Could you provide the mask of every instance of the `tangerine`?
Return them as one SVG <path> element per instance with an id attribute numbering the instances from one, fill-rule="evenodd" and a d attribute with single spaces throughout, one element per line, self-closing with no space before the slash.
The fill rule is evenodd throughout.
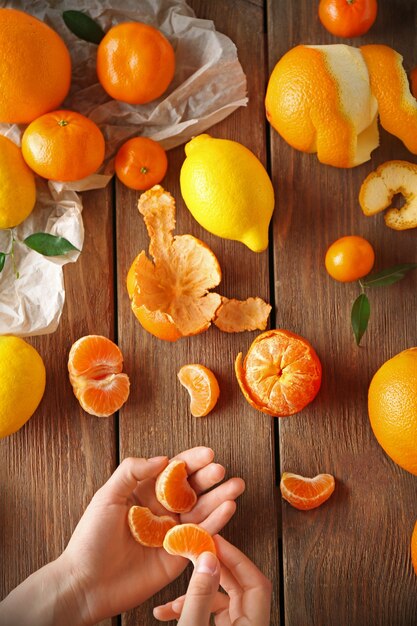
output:
<path id="1" fill-rule="evenodd" d="M 188 523 L 186 524 L 176 525 L 167 532 L 164 539 L 163 546 L 169 554 L 181 556 L 190 559 L 195 564 L 198 556 L 204 552 L 210 552 L 216 555 L 216 549 L 213 538 L 205 529 L 195 524 Z"/>
<path id="2" fill-rule="evenodd" d="M 359 236 L 345 236 L 337 240 L 331 244 L 326 253 L 325 260 L 325 267 L 330 276 L 336 280 L 342 282 L 351 282 L 367 275 L 371 270 L 374 264 L 375 256 L 373 248 L 367 240 Z"/>
<path id="3" fill-rule="evenodd" d="M 173 47 L 164 35 L 154 27 L 143 23 L 135 22 L 125 22 L 112 27 L 103 38 L 98 47 L 97 54 L 97 73 L 99 81 L 104 89 L 112 98 L 132 104 L 144 104 L 159 98 L 167 89 L 173 78 L 175 70 L 175 55 Z"/>
<path id="4" fill-rule="evenodd" d="M 300 510 L 309 510 L 317 507 L 324 503 L 332 494 L 335 488 L 335 481 L 333 476 L 329 474 L 320 474 L 312 478 L 304 477 L 293 473 L 283 472 L 280 484 L 280 489 L 283 498 L 296 508 Z"/>
<path id="5" fill-rule="evenodd" d="M 248 403 L 258 410 L 271 415 L 282 417 L 291 415 L 300 411 L 316 397 L 321 384 L 322 370 L 320 361 L 314 349 L 306 339 L 289 331 L 281 329 L 273 329 L 260 334 L 252 343 L 242 364 L 242 353 L 238 354 L 235 363 L 235 372 L 241 390 Z"/>
<path id="6" fill-rule="evenodd" d="M 411 541 L 411 551 L 412 563 L 414 570 L 414 571 L 417 576 L 417 523 L 416 523 L 413 530 Z"/>
<path id="7" fill-rule="evenodd" d="M 0 122 L 23 124 L 29 123 L 45 113 L 59 107 L 69 91 L 71 78 L 71 61 L 69 52 L 64 42 L 58 34 L 43 22 L 24 12 L 9 8 L 1 8 L 0 16 Z"/>
<path id="8" fill-rule="evenodd" d="M 162 547 L 165 536 L 168 530 L 176 525 L 175 520 L 168 516 L 159 516 L 152 513 L 149 508 L 140 506 L 133 506 L 129 509 L 128 516 L 128 524 L 133 537 L 139 543 L 147 547 Z"/>
<path id="9" fill-rule="evenodd" d="M 160 144 L 148 137 L 136 137 L 127 141 L 121 146 L 116 155 L 115 162 L 115 168 L 116 174 L 120 181 L 131 189 L 140 190 L 148 190 L 153 186 L 161 182 L 165 175 L 167 170 L 168 164 L 166 153 Z"/>
<path id="10" fill-rule="evenodd" d="M 99 417 L 103 417 L 111 415 L 118 410 L 126 401 L 129 395 L 129 378 L 125 373 L 121 373 L 123 366 L 123 356 L 117 345 L 108 338 L 98 335 L 89 335 L 80 338 L 71 347 L 68 360 L 68 371 L 73 390 L 83 409 L 88 413 Z"/>
<path id="11" fill-rule="evenodd" d="M 189 364 L 182 366 L 178 373 L 178 378 L 180 382 L 187 390 L 190 396 L 191 401 L 190 408 L 191 414 L 195 417 L 201 417 L 205 416 L 213 409 L 217 402 L 220 392 L 217 380 L 213 372 L 202 364 Z"/>
<path id="12" fill-rule="evenodd" d="M 155 492 L 157 500 L 169 511 L 176 513 L 185 513 L 190 511 L 194 506 L 197 500 L 197 495 L 187 480 L 188 476 L 185 460 L 173 459 L 157 478 L 155 485 Z"/>
<path id="13" fill-rule="evenodd" d="M 319 18 L 324 27 L 332 34 L 339 37 L 349 38 L 363 35 L 369 30 L 375 21 L 377 14 L 377 0 L 320 0 L 319 7 Z"/>
<path id="14" fill-rule="evenodd" d="M 84 178 L 94 173 L 103 162 L 105 151 L 105 143 L 103 135 L 97 125 L 91 120 L 80 113 L 64 110 L 49 112 L 33 121 L 25 130 L 22 137 L 22 151 L 24 159 L 31 169 L 41 176 L 49 180 L 72 181 Z"/>

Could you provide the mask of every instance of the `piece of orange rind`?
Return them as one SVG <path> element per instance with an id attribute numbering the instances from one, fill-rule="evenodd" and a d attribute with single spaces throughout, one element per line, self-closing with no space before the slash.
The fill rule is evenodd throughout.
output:
<path id="1" fill-rule="evenodd" d="M 404 230 L 417 227 L 417 165 L 406 161 L 395 160 L 384 163 L 368 175 L 362 184 L 359 195 L 359 202 L 363 212 L 366 216 L 371 216 L 388 209 L 384 216 L 386 225 L 395 230 Z M 405 203 L 401 208 L 389 208 L 395 194 L 400 194 L 404 197 Z"/>
<path id="2" fill-rule="evenodd" d="M 244 301 L 222 297 L 220 306 L 217 311 L 213 322 L 220 330 L 230 333 L 248 331 L 261 330 L 265 330 L 270 312 L 272 307 L 268 304 L 258 297 L 251 297 Z"/>

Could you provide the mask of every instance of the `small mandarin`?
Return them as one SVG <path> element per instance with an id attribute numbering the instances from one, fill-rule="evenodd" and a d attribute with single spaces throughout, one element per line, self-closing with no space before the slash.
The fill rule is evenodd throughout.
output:
<path id="1" fill-rule="evenodd" d="M 116 155 L 115 162 L 115 168 L 116 174 L 120 181 L 128 187 L 137 190 L 147 190 L 161 182 L 165 175 L 168 167 L 168 162 L 165 150 L 155 141 L 147 137 L 136 137 L 127 141 L 121 146 Z"/>
<path id="2" fill-rule="evenodd" d="M 359 236 L 346 236 L 337 240 L 331 244 L 326 253 L 325 260 L 325 266 L 329 275 L 336 280 L 342 282 L 350 282 L 355 281 L 367 275 L 371 270 L 374 264 L 375 256 L 373 248 L 367 240 Z"/>

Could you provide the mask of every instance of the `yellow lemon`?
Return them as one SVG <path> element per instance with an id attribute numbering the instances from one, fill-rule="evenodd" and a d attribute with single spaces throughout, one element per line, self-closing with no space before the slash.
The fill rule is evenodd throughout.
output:
<path id="1" fill-rule="evenodd" d="M 21 149 L 9 139 L 0 135 L 0 229 L 6 229 L 16 226 L 26 219 L 32 211 L 34 207 L 36 199 L 36 190 L 34 174 L 26 164 L 22 155 Z"/>
<path id="2" fill-rule="evenodd" d="M 17 431 L 26 423 L 36 410 L 43 396 L 46 377 L 44 364 L 40 355 L 32 346 L 22 339 L 14 336 L 0 336 L 0 439 Z"/>
<path id="3" fill-rule="evenodd" d="M 180 172 L 180 180 L 181 192 L 185 203 L 195 219 L 208 231 L 223 238 L 240 241 L 256 253 L 266 249 L 268 244 L 268 228 L 274 207 L 274 190 L 270 179 L 263 165 L 253 153 L 240 143 L 229 140 L 213 138 L 205 133 L 192 139 L 185 147 L 186 157 Z"/>

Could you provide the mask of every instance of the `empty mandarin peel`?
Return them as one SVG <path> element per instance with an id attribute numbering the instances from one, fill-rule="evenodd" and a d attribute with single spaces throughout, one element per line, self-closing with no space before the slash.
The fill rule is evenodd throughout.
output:
<path id="1" fill-rule="evenodd" d="M 68 359 L 68 368 L 70 381 L 73 387 L 74 393 L 83 409 L 89 414 L 100 417 L 106 417 L 116 412 L 126 401 L 129 395 L 130 383 L 127 374 L 122 373 L 123 365 L 123 356 L 117 345 L 108 338 L 98 335 L 90 335 L 79 338 L 71 347 Z"/>
<path id="2" fill-rule="evenodd" d="M 319 506 L 329 499 L 335 488 L 335 481 L 333 476 L 329 474 L 320 474 L 312 478 L 305 477 L 293 473 L 285 472 L 281 476 L 280 487 L 282 497 L 294 507 L 300 510 L 310 510 Z"/>
<path id="3" fill-rule="evenodd" d="M 385 213 L 384 217 L 386 225 L 395 230 L 404 230 L 417 227 L 417 165 L 406 161 L 395 160 L 384 163 L 368 175 L 360 187 L 359 202 L 363 212 L 366 216 L 371 216 L 388 209 Z M 389 208 L 395 194 L 401 194 L 406 202 L 401 208 Z"/>
<path id="4" fill-rule="evenodd" d="M 190 408 L 191 414 L 195 417 L 203 417 L 212 411 L 216 404 L 219 397 L 220 391 L 217 379 L 212 371 L 203 365 L 199 364 L 190 364 L 182 366 L 178 373 L 178 378 L 180 382 L 187 390 L 190 396 Z"/>
<path id="5" fill-rule="evenodd" d="M 155 492 L 157 500 L 170 512 L 179 513 L 185 513 L 191 511 L 197 501 L 197 494 L 188 482 L 188 476 L 185 461 L 178 459 L 173 459 L 157 478 L 155 486 Z"/>
<path id="6" fill-rule="evenodd" d="M 314 349 L 306 339 L 289 331 L 281 329 L 273 329 L 260 334 L 252 343 L 245 358 L 239 353 L 235 362 L 235 372 L 242 393 L 251 406 L 258 410 L 273 416 L 283 417 L 291 415 L 300 411 L 316 397 L 321 384 L 322 370 L 320 361 Z"/>
<path id="7" fill-rule="evenodd" d="M 166 533 L 163 546 L 168 553 L 172 555 L 181 556 L 190 560 L 195 564 L 198 557 L 204 552 L 210 552 L 216 555 L 216 549 L 214 541 L 211 535 L 203 528 L 195 524 L 188 523 L 175 526 Z"/>
<path id="8" fill-rule="evenodd" d="M 137 542 L 146 547 L 162 547 L 165 536 L 168 530 L 176 525 L 176 521 L 169 516 L 158 516 L 152 513 L 149 508 L 140 506 L 133 506 L 129 509 L 128 516 L 128 524 L 132 535 Z"/>

